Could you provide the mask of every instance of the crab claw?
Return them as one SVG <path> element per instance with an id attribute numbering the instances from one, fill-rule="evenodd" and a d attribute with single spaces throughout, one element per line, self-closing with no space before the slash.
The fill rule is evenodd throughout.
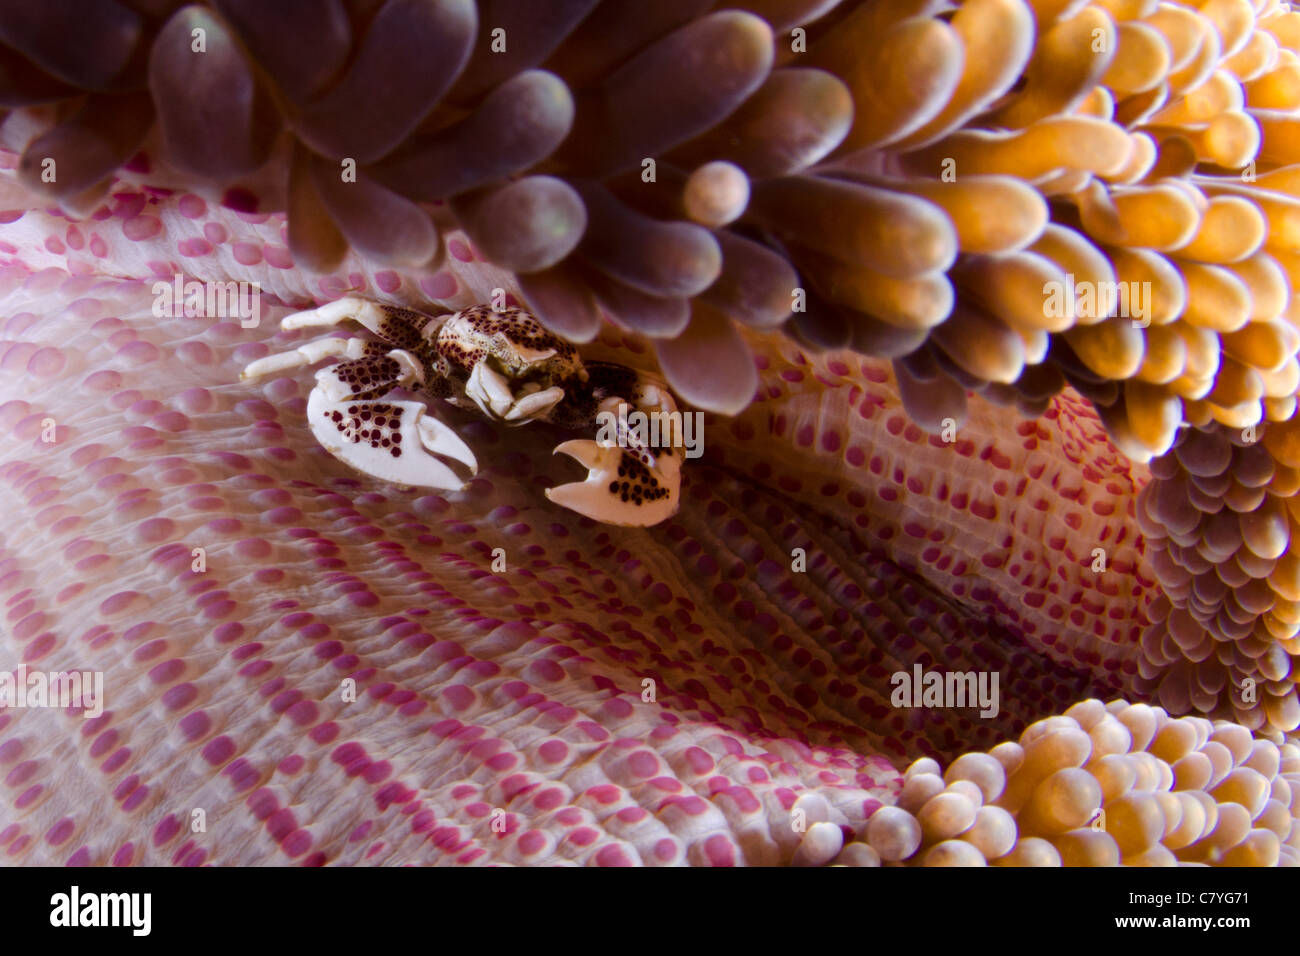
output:
<path id="1" fill-rule="evenodd" d="M 585 481 L 565 484 L 546 490 L 546 497 L 553 502 L 599 522 L 627 526 L 651 526 L 677 513 L 679 502 L 681 457 L 673 448 L 637 449 L 604 445 L 592 440 L 570 440 L 557 445 L 554 452 L 567 454 L 591 470 Z"/>
<path id="2" fill-rule="evenodd" d="M 565 396 L 563 388 L 556 386 L 543 390 L 514 394 L 506 378 L 489 367 L 485 361 L 479 361 L 474 365 L 466 385 L 466 394 L 488 418 L 496 418 L 511 424 L 522 424 L 544 415 L 557 405 Z"/>
<path id="3" fill-rule="evenodd" d="M 318 442 L 333 456 L 362 472 L 396 484 L 460 490 L 465 481 L 433 454 L 459 461 L 476 474 L 477 462 L 473 453 L 452 429 L 431 415 L 422 403 L 410 401 L 333 400 L 319 383 L 310 394 L 307 407 L 309 425 Z"/>

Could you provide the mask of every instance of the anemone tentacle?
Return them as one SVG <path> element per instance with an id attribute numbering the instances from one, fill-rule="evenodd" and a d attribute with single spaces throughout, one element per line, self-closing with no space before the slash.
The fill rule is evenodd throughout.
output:
<path id="1" fill-rule="evenodd" d="M 6 659 L 107 670 L 122 704 L 96 722 L 41 710 L 0 712 L 0 767 L 8 767 L 0 846 L 11 859 L 54 862 L 355 861 L 678 863 L 1297 863 L 1299 559 L 1291 551 L 1300 468 L 1293 419 L 1300 374 L 1294 305 L 1299 16 L 1281 1 L 749 0 L 727 11 L 706 0 L 654 4 L 558 0 L 540 21 L 531 0 L 326 2 L 305 19 L 298 4 L 105 0 L 98 4 L 0 5 L 2 205 L 3 427 L 13 435 L 0 476 L 27 504 L 1 540 L 0 586 L 8 593 Z M 709 457 L 687 484 L 682 516 L 658 532 L 624 536 L 532 506 L 542 437 L 497 450 L 484 475 L 455 500 L 364 486 L 302 439 L 299 385 L 278 378 L 253 397 L 234 372 L 294 337 L 152 312 L 153 283 L 180 275 L 262 283 L 267 319 L 351 292 L 458 309 L 505 291 L 564 336 L 663 372 L 685 400 L 711 412 Z M 887 681 L 912 666 L 994 671 L 1010 682 L 998 715 L 894 708 Z M 182 840 L 180 820 L 201 804 L 224 816 L 221 840 Z M 487 568 L 494 546 L 522 554 L 503 581 Z M 328 688 L 350 675 L 366 703 L 341 707 Z M 225 570 L 187 571 L 197 546 Z M 113 806 L 86 809 L 85 791 L 112 792 Z"/>

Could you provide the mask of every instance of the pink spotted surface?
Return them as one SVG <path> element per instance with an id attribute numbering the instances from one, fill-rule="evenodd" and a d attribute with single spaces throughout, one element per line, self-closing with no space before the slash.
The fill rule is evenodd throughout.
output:
<path id="1" fill-rule="evenodd" d="M 440 408 L 480 457 L 480 475 L 458 494 L 398 489 L 355 474 L 316 446 L 303 420 L 310 373 L 240 385 L 243 365 L 305 339 L 277 329 L 283 314 L 346 292 L 456 308 L 504 280 L 452 236 L 443 262 L 420 272 L 375 271 L 350 261 L 340 276 L 312 277 L 286 260 L 282 217 L 236 213 L 193 195 L 121 188 L 101 212 L 80 224 L 43 210 L 7 214 L 0 241 L 0 484 L 11 507 L 0 533 L 0 668 L 102 671 L 107 710 L 94 720 L 53 708 L 0 711 L 0 861 L 59 864 L 464 864 L 721 865 L 788 862 L 800 842 L 788 814 L 799 793 L 821 792 L 849 832 L 897 795 L 907 759 L 986 747 L 1086 696 L 1121 693 L 1135 673 L 1136 641 L 1152 586 L 1130 516 L 1142 474 L 1110 447 L 1084 403 L 1066 395 L 1036 424 L 979 404 L 954 444 L 928 439 L 907 423 L 884 366 L 841 355 L 810 357 L 777 336 L 755 341 L 761 388 L 741 417 L 706 419 L 704 459 L 687 463 L 680 515 L 652 529 L 607 528 L 547 503 L 542 489 L 580 476 L 575 465 L 550 453 L 564 434 L 542 426 L 505 430 Z M 1000 714 L 891 708 L 889 675 L 914 667 L 998 670 L 1004 683 Z M 151 285 L 179 270 L 194 278 L 259 280 L 266 293 L 257 329 L 230 319 L 155 317 Z M 593 351 L 632 364 L 647 358 L 645 344 L 608 331 Z M 1093 547 L 1107 550 L 1107 572 L 1092 572 Z"/>

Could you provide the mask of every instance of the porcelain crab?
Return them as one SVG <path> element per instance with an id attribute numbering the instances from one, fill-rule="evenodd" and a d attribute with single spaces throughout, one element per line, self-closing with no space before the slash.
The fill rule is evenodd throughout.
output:
<path id="1" fill-rule="evenodd" d="M 476 409 L 489 419 L 511 426 L 541 420 L 567 428 L 596 430 L 598 422 L 617 422 L 620 404 L 647 413 L 675 414 L 677 407 L 665 384 L 641 372 L 609 362 L 584 362 L 573 345 L 546 330 L 537 319 L 517 307 L 496 310 L 480 304 L 442 317 L 350 296 L 311 310 L 290 314 L 280 324 L 284 330 L 331 327 L 349 320 L 359 323 L 371 336 L 317 338 L 289 352 L 271 354 L 248 364 L 240 377 L 247 380 L 332 358 L 339 360 L 318 370 L 307 406 L 308 424 L 319 443 L 334 457 L 371 476 L 402 485 L 458 490 L 465 482 L 444 459 L 456 461 L 477 473 L 476 457 L 455 431 L 432 414 L 428 404 L 436 398 L 458 407 Z M 547 489 L 549 500 L 600 522 L 644 527 L 665 520 L 678 510 L 682 452 L 678 447 L 647 447 L 632 430 L 602 429 L 597 439 L 566 440 L 554 448 L 589 468 L 588 479 Z M 399 386 L 425 401 L 399 401 L 385 397 Z"/>

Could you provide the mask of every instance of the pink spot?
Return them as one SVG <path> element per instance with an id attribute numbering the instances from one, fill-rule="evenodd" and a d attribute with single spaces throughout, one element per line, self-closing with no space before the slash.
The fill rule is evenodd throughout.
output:
<path id="1" fill-rule="evenodd" d="M 736 863 L 734 848 L 730 840 L 720 834 L 715 834 L 704 841 L 704 850 L 710 866 L 719 867 L 734 867 Z"/>
<path id="2" fill-rule="evenodd" d="M 628 757 L 628 768 L 637 776 L 643 778 L 653 777 L 659 771 L 659 761 L 657 756 L 649 750 L 639 750 Z"/>
<path id="3" fill-rule="evenodd" d="M 477 697 L 472 689 L 463 684 L 455 684 L 446 688 L 443 693 L 443 697 L 458 711 L 468 710 L 474 703 Z"/>
<path id="4" fill-rule="evenodd" d="M 595 861 L 598 866 L 607 867 L 629 867 L 633 865 L 622 846 L 613 845 L 600 848 L 595 855 Z"/>
<path id="5" fill-rule="evenodd" d="M 419 283 L 421 290 L 434 299 L 442 299 L 449 298 L 455 295 L 458 289 L 458 282 L 449 272 L 443 271 L 432 276 L 420 279 Z"/>
<path id="6" fill-rule="evenodd" d="M 142 595 L 135 591 L 123 591 L 113 595 L 100 604 L 99 609 L 102 616 L 110 617 L 119 614 L 131 607 Z"/>
<path id="7" fill-rule="evenodd" d="M 212 244 L 203 238 L 191 237 L 180 241 L 177 246 L 179 254 L 186 257 L 200 257 L 209 255 L 213 249 Z"/>
<path id="8" fill-rule="evenodd" d="M 560 681 L 564 676 L 564 671 L 556 662 L 548 658 L 541 658 L 532 662 L 528 670 L 542 681 L 553 682 Z"/>
<path id="9" fill-rule="evenodd" d="M 165 518 L 151 518 L 140 523 L 136 529 L 136 538 L 139 542 L 147 544 L 155 544 L 168 539 L 174 534 L 175 524 L 172 520 Z"/>
<path id="10" fill-rule="evenodd" d="M 204 757 L 212 766 L 217 766 L 229 760 L 235 751 L 235 745 L 229 737 L 222 735 L 207 743 L 202 752 Z"/>
<path id="11" fill-rule="evenodd" d="M 118 350 L 117 355 L 132 365 L 143 365 L 156 361 L 161 354 L 158 348 L 151 343 L 144 341 L 132 341 Z"/>
<path id="12" fill-rule="evenodd" d="M 241 241 L 233 244 L 232 253 L 235 259 L 239 264 L 247 266 L 256 266 L 262 262 L 262 249 L 260 245 L 253 242 Z"/>
<path id="13" fill-rule="evenodd" d="M 207 213 L 207 203 L 200 197 L 193 194 L 186 194 L 178 201 L 178 208 L 181 214 L 190 219 L 199 219 Z"/>
<path id="14" fill-rule="evenodd" d="M 149 239 L 157 235 L 162 229 L 162 222 L 155 216 L 137 215 L 124 222 L 122 227 L 124 235 L 130 240 L 139 242 Z"/>
<path id="15" fill-rule="evenodd" d="M 267 263 L 273 267 L 283 269 L 292 269 L 294 265 L 292 257 L 286 246 L 267 244 L 262 251 Z"/>
<path id="16" fill-rule="evenodd" d="M 552 739 L 542 744 L 538 751 L 540 757 L 547 763 L 556 764 L 562 762 L 568 756 L 569 748 L 562 740 Z"/>

